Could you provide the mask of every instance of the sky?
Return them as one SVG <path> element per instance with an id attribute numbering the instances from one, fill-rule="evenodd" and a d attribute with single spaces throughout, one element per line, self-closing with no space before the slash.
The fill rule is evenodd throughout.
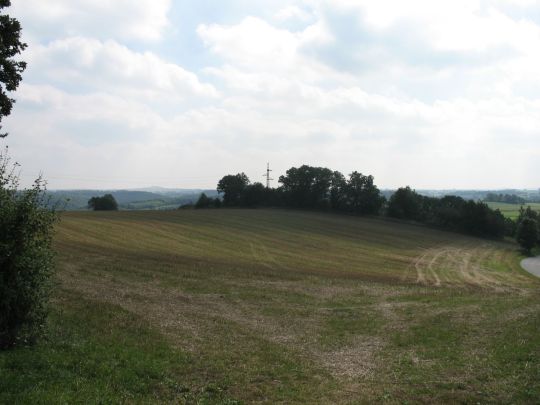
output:
<path id="1" fill-rule="evenodd" d="M 540 0 L 365 1 L 361 0 L 196 0 L 15 0 L 7 13 L 20 20 L 28 47 L 22 57 L 28 64 L 12 115 L 2 121 L 10 135 L 0 145 L 9 145 L 10 155 L 21 164 L 23 186 L 42 173 L 50 188 L 132 188 L 152 186 L 183 188 L 214 188 L 221 176 L 245 171 L 252 181 L 263 181 L 267 161 L 271 164 L 275 187 L 279 176 L 291 167 L 305 164 L 328 167 L 349 175 L 353 170 L 373 175 L 379 188 L 393 188 L 408 185 L 418 189 L 452 189 L 539 188 L 540 180 Z"/>

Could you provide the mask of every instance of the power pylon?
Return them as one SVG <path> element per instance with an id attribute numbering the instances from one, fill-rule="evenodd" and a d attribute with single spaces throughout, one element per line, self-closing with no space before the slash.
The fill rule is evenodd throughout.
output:
<path id="1" fill-rule="evenodd" d="M 267 163 L 267 169 L 265 174 L 262 176 L 266 178 L 266 187 L 267 189 L 270 188 L 270 181 L 273 180 L 270 176 L 270 172 L 272 171 L 270 168 L 269 163 Z"/>

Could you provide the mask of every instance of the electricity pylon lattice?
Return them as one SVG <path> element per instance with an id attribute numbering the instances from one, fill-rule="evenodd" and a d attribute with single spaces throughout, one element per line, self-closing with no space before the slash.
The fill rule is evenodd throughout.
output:
<path id="1" fill-rule="evenodd" d="M 266 178 L 266 188 L 270 188 L 270 181 L 273 180 L 270 176 L 270 172 L 272 171 L 270 168 L 269 163 L 267 163 L 267 169 L 265 174 L 262 176 Z"/>

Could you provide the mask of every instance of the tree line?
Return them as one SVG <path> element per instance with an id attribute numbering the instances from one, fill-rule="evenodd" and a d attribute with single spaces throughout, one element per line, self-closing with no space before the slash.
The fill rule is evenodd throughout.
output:
<path id="1" fill-rule="evenodd" d="M 358 215 L 382 216 L 418 222 L 444 229 L 483 237 L 498 238 L 506 236 L 515 236 L 518 226 L 516 222 L 504 217 L 500 211 L 492 209 L 484 202 L 464 199 L 457 196 L 447 196 L 440 198 L 422 196 L 409 187 L 400 188 L 387 199 L 375 184 L 373 176 L 354 171 L 347 176 L 328 168 L 303 165 L 290 168 L 285 174 L 279 177 L 279 186 L 275 188 L 267 188 L 259 182 L 252 183 L 245 173 L 224 176 L 218 183 L 217 190 L 223 198 L 211 199 L 203 194 L 196 203 L 195 208 L 228 207 L 278 207 L 328 211 Z"/>
<path id="2" fill-rule="evenodd" d="M 528 201 L 525 199 L 514 194 L 506 194 L 488 193 L 484 199 L 484 201 L 489 202 L 497 202 L 511 204 L 524 204 Z"/>

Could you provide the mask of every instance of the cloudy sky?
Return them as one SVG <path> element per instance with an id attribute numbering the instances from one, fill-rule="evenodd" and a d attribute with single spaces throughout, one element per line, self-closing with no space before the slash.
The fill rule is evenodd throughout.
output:
<path id="1" fill-rule="evenodd" d="M 268 160 L 276 178 L 289 167 L 304 164 L 326 166 L 347 174 L 354 170 L 373 175 L 380 188 L 410 185 L 416 188 L 536 188 L 540 186 L 540 2 L 533 0 L 372 1 L 352 0 L 214 0 L 16 0 L 8 13 L 21 20 L 28 49 L 22 57 L 30 64 L 15 98 L 17 102 L 13 114 L 4 121 L 11 155 L 21 163 L 26 183 L 42 170 L 51 188 L 130 188 L 153 185 L 173 187 L 213 187 L 224 174 L 245 171 L 252 180 L 261 181 Z"/>

